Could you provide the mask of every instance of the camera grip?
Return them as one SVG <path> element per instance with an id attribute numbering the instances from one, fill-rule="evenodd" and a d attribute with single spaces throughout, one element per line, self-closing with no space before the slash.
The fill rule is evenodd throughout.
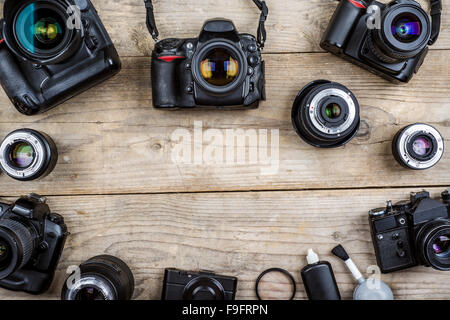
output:
<path id="1" fill-rule="evenodd" d="M 28 82 L 22 71 L 19 67 L 18 61 L 16 59 L 5 45 L 0 45 L 0 83 L 6 93 L 19 112 L 29 115 L 36 113 L 39 109 L 39 105 L 43 104 L 40 100 L 40 94 L 35 92 L 35 91 Z"/>
<path id="2" fill-rule="evenodd" d="M 358 0 L 341 0 L 336 9 L 324 34 L 321 41 L 321 46 L 323 49 L 337 54 L 341 52 L 345 46 L 348 38 L 353 29 L 355 24 L 364 13 L 366 9 L 366 5 L 362 2 Z"/>
<path id="3" fill-rule="evenodd" d="M 154 107 L 161 108 L 170 108 L 177 107 L 177 98 L 178 94 L 177 89 L 177 61 L 172 61 L 168 62 L 160 59 L 155 54 L 152 59 L 152 64 L 151 69 L 152 87 L 153 103 Z"/>

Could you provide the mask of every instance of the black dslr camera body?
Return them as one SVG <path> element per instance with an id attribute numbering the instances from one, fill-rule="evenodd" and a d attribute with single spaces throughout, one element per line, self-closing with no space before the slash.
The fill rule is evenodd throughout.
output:
<path id="1" fill-rule="evenodd" d="M 443 202 L 432 199 L 428 192 L 411 193 L 411 200 L 393 205 L 389 200 L 387 208 L 372 209 L 369 213 L 369 220 L 373 242 L 378 264 L 383 274 L 420 265 L 430 266 L 438 270 L 450 271 L 450 189 L 442 193 Z"/>
<path id="2" fill-rule="evenodd" d="M 89 0 L 6 0 L 4 6 L 4 19 L 1 23 L 1 31 L 0 36 L 4 41 L 0 46 L 0 83 L 16 108 L 23 114 L 31 115 L 45 111 L 96 85 L 117 73 L 122 66 L 117 52 L 95 9 Z"/>
<path id="3" fill-rule="evenodd" d="M 234 300 L 236 292 L 238 279 L 234 277 L 222 276 L 209 271 L 195 272 L 191 272 L 174 269 L 166 269 L 165 273 L 162 296 L 162 300 Z"/>
<path id="4" fill-rule="evenodd" d="M 27 197 L 21 197 L 12 205 L 0 203 L 0 287 L 16 291 L 22 291 L 33 294 L 39 294 L 45 292 L 51 284 L 68 234 L 64 219 L 58 214 L 51 212 L 43 197 L 32 193 Z"/>
<path id="5" fill-rule="evenodd" d="M 255 2 L 262 11 L 260 26 L 258 32 L 258 40 L 254 35 L 238 33 L 232 21 L 224 19 L 215 19 L 206 21 L 198 38 L 184 39 L 165 39 L 156 43 L 152 56 L 152 75 L 153 106 L 159 108 L 192 108 L 198 106 L 228 107 L 232 109 L 239 108 L 257 108 L 260 100 L 265 100 L 265 87 L 264 64 L 261 53 L 264 44 L 265 36 L 264 22 L 269 12 L 264 1 L 255 0 Z M 147 24 L 152 35 L 157 40 L 157 31 L 150 1 L 146 0 L 148 16 Z"/>
<path id="6" fill-rule="evenodd" d="M 349 0 L 341 0 L 335 12 L 321 41 L 321 47 L 325 50 L 350 61 L 394 83 L 407 82 L 418 72 L 428 52 L 428 46 L 434 44 L 438 37 L 440 29 L 441 0 L 431 0 L 432 8 L 431 12 L 432 22 L 427 14 L 415 0 L 395 0 L 387 4 L 375 1 Z"/>

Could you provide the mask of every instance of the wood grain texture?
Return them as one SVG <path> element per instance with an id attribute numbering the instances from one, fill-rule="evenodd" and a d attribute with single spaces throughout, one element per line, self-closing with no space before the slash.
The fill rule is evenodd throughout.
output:
<path id="1" fill-rule="evenodd" d="M 393 160 L 390 148 L 392 137 L 402 127 L 413 122 L 425 122 L 436 126 L 447 139 L 450 135 L 450 64 L 450 51 L 432 51 L 419 74 L 407 85 L 395 86 L 351 64 L 325 53 L 304 54 L 266 55 L 268 101 L 262 103 L 259 109 L 246 111 L 195 110 L 191 111 L 163 111 L 152 108 L 148 58 L 123 58 L 124 68 L 119 75 L 99 86 L 42 115 L 31 117 L 22 116 L 16 112 L 3 92 L 0 93 L 0 137 L 19 127 L 29 127 L 43 131 L 53 137 L 59 148 L 60 157 L 56 169 L 49 177 L 37 182 L 23 183 L 17 182 L 4 175 L 0 176 L 3 195 L 21 195 L 31 188 L 37 192 L 60 195 L 73 194 L 145 193 L 164 192 L 293 189 L 441 185 L 450 185 L 448 150 L 439 164 L 429 171 L 419 172 L 404 169 Z M 347 146 L 333 150 L 318 150 L 301 141 L 292 128 L 290 117 L 292 103 L 297 92 L 311 80 L 324 78 L 341 82 L 354 92 L 361 104 L 362 124 L 358 136 Z M 262 164 L 207 164 L 201 165 L 173 163 L 172 158 L 174 150 L 184 142 L 173 139 L 172 135 L 175 130 L 184 128 L 193 131 L 195 121 L 201 121 L 204 129 L 216 128 L 223 132 L 227 129 L 279 129 L 279 171 L 273 175 L 261 175 Z M 204 150 L 210 143 L 206 140 L 203 144 Z"/>
<path id="2" fill-rule="evenodd" d="M 239 278 L 238 299 L 255 299 L 254 288 L 256 277 L 264 270 L 271 267 L 280 267 L 289 270 L 297 280 L 298 290 L 297 299 L 304 299 L 305 295 L 299 274 L 302 267 L 306 264 L 305 255 L 308 248 L 313 248 L 319 252 L 321 258 L 332 263 L 343 297 L 349 300 L 355 285 L 343 262 L 330 255 L 331 249 L 339 243 L 343 244 L 364 274 L 369 265 L 375 264 L 367 217 L 368 210 L 382 206 L 388 198 L 394 201 L 408 199 L 410 189 L 388 189 L 382 190 L 296 192 L 263 192 L 155 195 L 50 197 L 48 202 L 52 209 L 64 215 L 71 232 L 59 268 L 58 274 L 50 291 L 45 295 L 32 298 L 58 298 L 67 266 L 78 264 L 94 255 L 105 253 L 115 255 L 125 260 L 133 271 L 136 278 L 135 299 L 160 299 L 164 268 L 173 267 L 191 270 L 210 270 Z M 450 273 L 436 271 L 430 268 L 418 267 L 381 276 L 391 286 L 397 299 L 448 299 L 450 295 Z M 0 290 L 0 298 L 30 298 L 26 295 Z M 442 189 L 432 189 L 433 196 L 438 196 Z"/>

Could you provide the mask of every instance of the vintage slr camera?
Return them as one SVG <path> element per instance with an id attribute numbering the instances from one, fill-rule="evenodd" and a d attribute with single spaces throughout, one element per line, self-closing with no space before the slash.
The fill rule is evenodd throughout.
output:
<path id="1" fill-rule="evenodd" d="M 45 111 L 59 104 L 107 79 L 118 72 L 121 66 L 119 57 L 95 9 L 89 0 L 6 0 L 4 6 L 4 19 L 0 25 L 0 83 L 16 108 L 23 114 L 30 115 Z"/>
<path id="2" fill-rule="evenodd" d="M 386 79 L 396 83 L 401 82 L 408 82 L 420 68 L 428 52 L 428 46 L 434 44 L 438 37 L 440 29 L 441 11 L 441 0 L 431 0 L 431 13 L 432 21 L 418 3 L 412 0 L 396 0 L 384 5 L 376 1 L 348 0 L 341 0 L 321 41 L 321 47 L 325 50 L 344 58 Z"/>
<path id="3" fill-rule="evenodd" d="M 29 196 L 20 198 L 12 205 L 0 203 L 0 286 L 7 289 L 37 294 L 45 292 L 50 286 L 68 234 L 64 219 L 58 214 L 51 212 L 43 197 L 31 193 Z"/>
<path id="4" fill-rule="evenodd" d="M 236 292 L 238 279 L 234 277 L 222 276 L 209 271 L 193 272 L 184 271 L 176 269 L 166 269 L 165 273 L 162 297 L 162 300 L 234 300 Z"/>
<path id="5" fill-rule="evenodd" d="M 442 202 L 430 198 L 430 194 L 425 191 L 411 194 L 411 200 L 393 205 L 389 200 L 387 208 L 372 209 L 369 213 L 369 219 L 374 246 L 378 264 L 382 272 L 386 273 L 419 265 L 430 266 L 438 270 L 450 271 L 450 189 L 442 193 Z"/>
<path id="6" fill-rule="evenodd" d="M 231 21 L 223 19 L 215 19 L 206 22 L 198 38 L 186 39 L 166 39 L 156 43 L 152 56 L 152 73 L 153 105 L 158 108 L 191 108 L 198 105 L 207 106 L 226 107 L 257 108 L 260 100 L 265 100 L 264 65 L 261 54 L 265 39 L 264 22 L 269 12 L 264 1 L 253 0 L 262 11 L 260 26 L 258 32 L 258 40 L 250 34 L 239 34 Z M 156 42 L 158 34 L 153 14 L 153 8 L 149 0 L 145 0 L 148 14 L 147 24 L 150 32 Z"/>

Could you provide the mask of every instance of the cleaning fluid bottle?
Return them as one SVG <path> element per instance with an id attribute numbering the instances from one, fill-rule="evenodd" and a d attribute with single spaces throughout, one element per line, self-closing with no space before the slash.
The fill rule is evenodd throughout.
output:
<path id="1" fill-rule="evenodd" d="M 301 270 L 301 275 L 306 291 L 307 295 L 310 300 L 341 300 L 341 296 L 338 288 L 334 274 L 330 263 L 326 261 L 320 261 L 318 255 L 311 249 L 308 250 L 307 259 L 308 265 Z"/>

